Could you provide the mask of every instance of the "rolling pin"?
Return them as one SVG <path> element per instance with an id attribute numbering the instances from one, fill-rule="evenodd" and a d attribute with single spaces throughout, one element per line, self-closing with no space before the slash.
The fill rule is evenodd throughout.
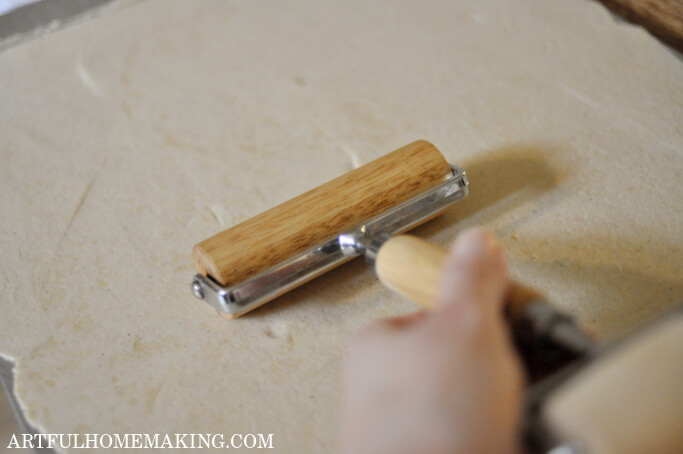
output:
<path id="1" fill-rule="evenodd" d="M 469 184 L 464 170 L 447 163 L 437 148 L 427 141 L 416 141 L 199 243 L 192 250 L 197 273 L 192 282 L 192 293 L 199 299 L 207 302 L 228 318 L 235 318 L 318 276 L 358 256 L 364 256 L 384 285 L 427 309 L 434 308 L 445 252 L 442 247 L 403 233 L 438 215 L 468 194 Z M 533 382 L 552 374 L 578 359 L 590 358 L 595 350 L 595 342 L 580 329 L 571 317 L 547 303 L 540 293 L 514 282 L 507 297 L 505 309 L 514 339 Z M 599 398 L 606 386 L 603 381 L 600 386 L 576 386 L 554 398 L 543 409 L 543 421 L 559 436 L 556 440 L 581 440 L 605 445 L 599 430 L 586 421 L 604 421 L 604 416 L 588 417 L 583 406 Z M 623 367 L 624 373 L 632 372 L 635 366 L 630 363 Z M 656 378 L 648 377 L 652 385 L 656 385 Z"/>
<path id="2" fill-rule="evenodd" d="M 381 282 L 394 291 L 428 309 L 434 306 L 442 267 L 446 254 L 445 249 L 418 238 L 401 234 L 438 215 L 469 194 L 469 182 L 463 169 L 449 164 L 438 149 L 429 142 L 422 140 L 409 144 L 254 217 L 198 243 L 193 250 L 197 274 L 192 283 L 192 291 L 196 297 L 207 302 L 228 318 L 235 318 L 361 254 L 374 267 Z M 565 363 L 588 353 L 593 347 L 593 341 L 577 327 L 572 318 L 547 304 L 539 294 L 519 284 L 513 284 L 508 299 L 507 310 L 518 346 L 528 360 L 527 365 L 533 380 L 551 372 Z"/>

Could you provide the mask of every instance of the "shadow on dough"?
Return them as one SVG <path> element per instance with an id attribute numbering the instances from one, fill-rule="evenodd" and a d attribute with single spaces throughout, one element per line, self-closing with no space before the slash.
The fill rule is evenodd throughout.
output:
<path id="1" fill-rule="evenodd" d="M 452 240 L 462 228 L 475 224 L 484 224 L 521 203 L 538 197 L 555 187 L 558 178 L 557 173 L 547 162 L 547 156 L 557 151 L 548 147 L 519 145 L 506 147 L 481 154 L 469 162 L 457 163 L 466 170 L 470 182 L 471 194 L 439 217 L 416 229 L 410 233 L 428 239 L 444 229 L 454 229 Z M 335 304 L 353 297 L 359 287 L 372 285 L 375 280 L 374 274 L 369 270 L 362 259 L 356 259 L 320 276 L 312 281 L 243 316 L 244 317 L 259 317 L 283 310 L 292 304 L 306 304 L 307 299 L 315 299 L 317 304 Z M 349 285 L 351 281 L 356 281 L 354 285 Z"/>
<path id="2" fill-rule="evenodd" d="M 654 262 L 664 260 L 670 253 L 669 249 L 656 252 L 642 244 L 630 244 L 624 239 L 607 236 L 603 238 L 547 239 L 515 235 L 513 240 L 505 241 L 512 268 L 545 284 L 549 299 L 573 313 L 602 336 L 612 337 L 640 324 L 661 313 L 683 299 L 683 284 L 679 281 L 673 281 L 664 273 L 653 273 Z M 558 183 L 567 175 L 551 164 L 557 153 L 568 151 L 555 146 L 528 145 L 511 145 L 479 154 L 469 161 L 459 163 L 467 172 L 470 182 L 470 195 L 441 216 L 416 229 L 411 233 L 444 244 L 454 240 L 461 230 L 475 225 L 498 224 L 497 233 L 502 236 L 511 235 L 525 222 L 540 215 L 568 194 L 571 188 L 559 187 Z M 292 304 L 333 305 L 352 299 L 359 288 L 373 285 L 375 277 L 362 260 L 354 260 L 325 274 L 246 315 L 259 317 L 285 310 Z M 506 213 L 531 200 L 536 209 L 506 223 L 499 222 Z M 448 238 L 438 238 L 444 232 Z"/>
<path id="3" fill-rule="evenodd" d="M 510 260 L 513 267 L 527 275 L 537 276 L 539 282 L 543 282 L 549 299 L 577 316 L 583 324 L 603 338 L 612 338 L 626 334 L 641 325 L 683 302 L 683 282 L 679 279 L 668 277 L 663 273 L 656 275 L 652 271 L 643 269 L 645 263 L 634 259 L 622 264 L 587 263 L 576 248 L 571 248 L 572 243 L 581 244 L 581 240 L 568 241 L 568 239 L 547 241 L 550 246 L 548 254 L 552 255 L 554 248 L 565 256 L 550 260 L 536 260 L 525 255 L 519 256 Z M 606 250 L 619 251 L 613 242 L 607 240 L 597 242 Z M 574 251 L 575 256 L 567 257 L 566 251 Z M 590 244 L 597 244 L 594 238 Z M 631 254 L 625 253 L 621 256 L 627 256 Z M 514 247 L 510 254 L 514 254 Z"/>
<path id="4" fill-rule="evenodd" d="M 473 226 L 489 224 L 517 206 L 531 200 L 547 198 L 549 193 L 555 188 L 562 177 L 560 173 L 551 163 L 552 158 L 559 150 L 554 146 L 532 145 L 511 145 L 480 153 L 469 161 L 454 163 L 465 169 L 469 180 L 470 194 L 442 215 L 414 231 L 415 235 L 428 237 L 448 228 L 455 227 L 452 237 L 448 241 L 453 241 L 462 229 Z"/>

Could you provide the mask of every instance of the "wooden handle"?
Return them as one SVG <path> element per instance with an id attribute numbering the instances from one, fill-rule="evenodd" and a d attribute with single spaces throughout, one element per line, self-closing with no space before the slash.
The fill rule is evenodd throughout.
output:
<path id="1" fill-rule="evenodd" d="M 375 265 L 377 275 L 383 284 L 394 291 L 415 302 L 426 309 L 431 309 L 435 307 L 440 278 L 444 261 L 447 253 L 444 248 L 414 236 L 406 235 L 399 235 L 391 238 L 384 243 L 378 253 Z M 527 304 L 534 301 L 544 301 L 543 297 L 536 291 L 522 284 L 513 281 L 506 295 L 506 308 L 511 319 L 515 320 Z"/>
<path id="2" fill-rule="evenodd" d="M 629 454 L 644 453 L 675 454 L 683 452 L 683 311 L 651 328 L 638 337 L 628 341 L 612 354 L 607 354 L 583 371 L 550 397 L 544 406 L 543 416 L 555 434 L 564 440 L 584 443 L 587 447 L 587 452 L 599 454 Z"/>
<path id="3" fill-rule="evenodd" d="M 383 284 L 394 291 L 427 309 L 431 309 L 435 307 L 442 267 L 446 256 L 446 250 L 439 246 L 416 237 L 408 235 L 401 235 L 390 238 L 379 249 L 375 264 L 376 273 Z"/>
<path id="4" fill-rule="evenodd" d="M 210 276 L 223 285 L 233 285 L 353 227 L 387 209 L 396 205 L 437 185 L 451 174 L 449 165 L 436 147 L 427 141 L 416 141 L 295 198 L 197 244 L 193 251 L 197 272 Z"/>

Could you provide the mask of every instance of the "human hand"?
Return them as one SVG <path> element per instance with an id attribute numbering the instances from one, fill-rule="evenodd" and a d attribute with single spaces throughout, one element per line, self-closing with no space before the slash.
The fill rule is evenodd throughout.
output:
<path id="1" fill-rule="evenodd" d="M 523 377 L 519 361 L 514 351 L 502 317 L 503 297 L 510 283 L 502 249 L 493 236 L 481 230 L 469 230 L 461 234 L 448 253 L 442 274 L 437 307 L 432 311 L 376 321 L 362 331 L 352 340 L 342 368 L 342 392 L 340 434 L 340 446 L 342 454 L 371 454 L 514 453 L 518 447 Z"/>

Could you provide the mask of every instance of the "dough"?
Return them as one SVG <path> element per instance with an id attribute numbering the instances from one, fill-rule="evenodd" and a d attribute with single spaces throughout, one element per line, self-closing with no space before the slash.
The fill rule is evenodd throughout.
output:
<path id="1" fill-rule="evenodd" d="M 467 169 L 471 182 L 471 197 L 415 233 L 445 245 L 464 228 L 481 224 L 496 232 L 508 250 L 513 276 L 538 288 L 605 338 L 619 335 L 672 306 L 683 297 L 682 265 L 683 67 L 680 58 L 640 28 L 617 22 L 596 2 L 564 0 L 380 2 L 283 1 L 279 2 L 167 1 L 149 0 L 0 52 L 0 251 L 0 353 L 16 362 L 16 392 L 30 421 L 47 433 L 274 433 L 274 452 L 330 452 L 335 444 L 339 362 L 349 335 L 375 318 L 412 311 L 416 307 L 385 290 L 360 260 L 348 264 L 242 318 L 229 322 L 190 294 L 193 243 L 420 137 L 434 142 L 450 161 Z"/>

